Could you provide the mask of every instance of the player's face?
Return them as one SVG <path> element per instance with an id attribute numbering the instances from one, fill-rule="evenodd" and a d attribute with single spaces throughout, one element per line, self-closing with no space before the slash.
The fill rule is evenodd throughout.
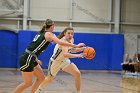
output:
<path id="1" fill-rule="evenodd" d="M 65 34 L 66 39 L 69 41 L 73 38 L 74 32 L 73 30 L 67 30 Z"/>
<path id="2" fill-rule="evenodd" d="M 54 23 L 51 27 L 51 31 L 53 32 L 55 28 L 55 27 Z"/>

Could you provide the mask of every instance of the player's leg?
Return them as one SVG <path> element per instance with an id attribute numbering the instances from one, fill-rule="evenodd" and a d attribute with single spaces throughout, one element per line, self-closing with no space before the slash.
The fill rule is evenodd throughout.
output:
<path id="1" fill-rule="evenodd" d="M 75 64 L 73 63 L 70 64 L 62 69 L 64 71 L 72 75 L 75 79 L 75 85 L 77 92 L 77 93 L 81 93 L 81 74 L 79 70 Z"/>
<path id="2" fill-rule="evenodd" d="M 54 77 L 49 75 L 47 75 L 45 79 L 39 86 L 35 93 L 41 93 L 42 90 L 49 84 L 54 80 Z"/>
<path id="3" fill-rule="evenodd" d="M 36 77 L 36 81 L 34 83 L 32 87 L 32 89 L 31 93 L 35 93 L 35 92 L 41 83 L 41 81 L 42 83 L 45 78 L 45 76 L 41 67 L 39 66 L 41 65 L 36 65 L 38 66 L 34 67 L 34 71 L 33 72 L 35 73 L 33 73 Z"/>
<path id="4" fill-rule="evenodd" d="M 20 68 L 22 76 L 24 80 L 24 82 L 17 86 L 14 92 L 15 93 L 21 93 L 22 92 L 27 88 L 31 86 L 32 86 L 33 72 L 32 61 L 33 63 L 32 59 L 33 60 L 31 55 L 30 55 L 26 53 L 22 54 L 22 55 L 20 59 Z"/>
<path id="5" fill-rule="evenodd" d="M 48 74 L 45 79 L 39 86 L 35 93 L 41 93 L 41 92 L 47 85 L 53 81 L 56 75 L 59 71 L 61 66 L 61 62 L 53 61 L 55 62 L 51 61 L 50 60 L 48 70 Z"/>
<path id="6" fill-rule="evenodd" d="M 33 85 L 32 84 L 33 72 L 22 72 L 22 76 L 24 80 L 24 82 L 17 86 L 14 92 L 15 93 L 22 93 L 23 91 L 24 90 L 29 87 Z"/>

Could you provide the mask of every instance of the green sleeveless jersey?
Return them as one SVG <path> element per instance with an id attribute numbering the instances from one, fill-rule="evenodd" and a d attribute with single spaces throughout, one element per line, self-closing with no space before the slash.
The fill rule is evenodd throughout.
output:
<path id="1" fill-rule="evenodd" d="M 32 53 L 37 55 L 37 56 L 47 48 L 50 42 L 45 39 L 44 34 L 45 33 L 41 33 L 39 32 L 34 38 L 32 42 L 31 42 L 27 48 L 27 50 L 31 51 Z"/>

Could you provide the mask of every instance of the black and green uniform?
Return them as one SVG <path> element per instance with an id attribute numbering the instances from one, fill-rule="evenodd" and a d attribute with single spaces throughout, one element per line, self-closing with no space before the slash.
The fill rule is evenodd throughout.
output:
<path id="1" fill-rule="evenodd" d="M 33 40 L 26 49 L 25 52 L 23 52 L 20 58 L 20 70 L 24 72 L 32 72 L 34 67 L 38 65 L 38 63 L 36 61 L 36 57 L 45 50 L 48 46 L 50 42 L 45 39 L 44 34 L 45 33 L 41 33 L 39 32 L 35 37 Z"/>

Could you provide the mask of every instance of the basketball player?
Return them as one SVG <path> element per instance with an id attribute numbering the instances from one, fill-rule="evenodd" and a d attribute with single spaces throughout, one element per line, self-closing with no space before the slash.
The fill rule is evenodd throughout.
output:
<path id="1" fill-rule="evenodd" d="M 54 29 L 54 23 L 51 19 L 47 19 L 45 22 L 45 23 L 41 30 L 35 37 L 33 40 L 26 49 L 25 52 L 23 52 L 20 58 L 20 68 L 24 82 L 17 86 L 14 92 L 15 93 L 20 93 L 22 92 L 27 88 L 31 86 L 32 86 L 32 88 L 31 93 L 35 93 L 36 90 L 40 84 L 45 78 L 44 74 L 40 66 L 40 65 L 37 64 L 42 62 L 36 58 L 41 54 L 43 50 L 44 51 L 47 48 L 49 44 L 52 40 L 62 46 L 78 47 L 86 45 L 84 43 L 80 43 L 77 45 L 60 40 L 52 33 Z M 37 79 L 36 80 L 33 85 L 33 82 L 32 84 L 33 76 L 34 76 L 36 76 Z"/>
<path id="2" fill-rule="evenodd" d="M 77 48 L 73 48 L 65 46 L 62 46 L 58 44 L 56 44 L 52 57 L 50 59 L 48 70 L 48 74 L 44 81 L 41 84 L 35 93 L 41 93 L 42 89 L 44 89 L 49 83 L 53 81 L 56 76 L 57 73 L 61 70 L 70 74 L 75 78 L 75 85 L 77 92 L 77 93 L 81 93 L 80 89 L 81 85 L 81 74 L 79 70 L 76 65 L 69 60 L 69 58 L 82 58 L 86 55 L 82 53 L 80 54 L 72 54 L 72 52 L 79 52 L 83 51 L 85 47 Z M 66 28 L 63 32 L 62 31 L 58 37 L 62 40 L 66 42 L 73 43 L 74 40 L 73 39 L 74 32 L 73 28 Z"/>

